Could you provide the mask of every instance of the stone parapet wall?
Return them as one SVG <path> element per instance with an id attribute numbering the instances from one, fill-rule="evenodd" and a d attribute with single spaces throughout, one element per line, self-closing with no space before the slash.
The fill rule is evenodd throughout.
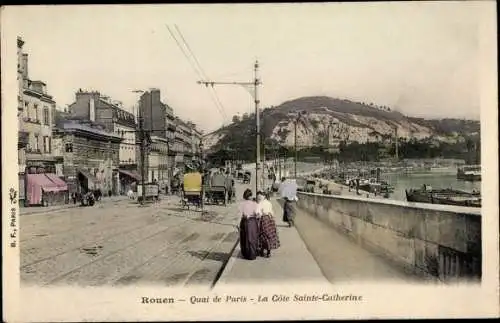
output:
<path id="1" fill-rule="evenodd" d="M 299 200 L 296 207 L 308 215 L 316 217 L 333 228 L 352 238 L 356 242 L 381 254 L 391 261 L 415 273 L 435 278 L 444 281 L 468 279 L 476 280 L 481 278 L 482 269 L 481 262 L 481 210 L 477 208 L 459 207 L 443 205 L 412 203 L 408 202 L 345 196 L 331 196 L 319 194 L 299 193 Z"/>

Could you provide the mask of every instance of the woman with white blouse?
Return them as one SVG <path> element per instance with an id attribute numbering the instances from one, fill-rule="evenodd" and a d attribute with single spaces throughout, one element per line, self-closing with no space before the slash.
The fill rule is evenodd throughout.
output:
<path id="1" fill-rule="evenodd" d="M 276 226 L 274 219 L 274 214 L 272 204 L 269 199 L 269 195 L 262 192 L 258 192 L 257 197 L 257 215 L 259 219 L 259 251 L 261 256 L 270 257 L 272 249 L 276 249 L 279 248 L 280 244 Z"/>

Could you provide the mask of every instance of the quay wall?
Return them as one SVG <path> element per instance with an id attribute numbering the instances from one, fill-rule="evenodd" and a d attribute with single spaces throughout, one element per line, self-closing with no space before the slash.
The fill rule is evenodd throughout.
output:
<path id="1" fill-rule="evenodd" d="M 412 273 L 445 282 L 468 280 L 479 281 L 482 273 L 481 220 L 481 208 L 474 208 L 409 202 L 353 196 L 344 196 L 328 195 L 300 192 L 295 207 L 299 209 L 298 216 L 313 216 L 332 228 L 351 238 L 355 242 L 375 253 L 381 255 L 392 264 Z"/>

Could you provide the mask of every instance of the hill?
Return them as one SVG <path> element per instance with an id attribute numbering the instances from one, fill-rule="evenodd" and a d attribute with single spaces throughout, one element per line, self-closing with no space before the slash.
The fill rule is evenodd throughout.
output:
<path id="1" fill-rule="evenodd" d="M 300 148 L 330 145 L 341 142 L 350 142 L 367 143 L 371 142 L 390 143 L 397 132 L 398 137 L 408 139 L 414 138 L 418 140 L 427 138 L 439 142 L 451 142 L 464 141 L 467 137 L 479 135 L 480 127 L 479 121 L 456 119 L 429 119 L 409 117 L 386 106 L 378 106 L 372 103 L 358 102 L 321 96 L 299 98 L 285 102 L 278 106 L 266 108 L 262 111 L 261 124 L 261 134 L 267 144 L 277 144 L 290 147 L 294 145 L 294 124 L 298 114 L 303 114 L 297 124 L 297 144 Z M 205 147 L 212 151 L 223 149 L 239 149 L 246 147 L 251 150 L 255 144 L 255 114 L 245 114 L 240 118 L 234 115 L 232 124 L 204 136 Z"/>

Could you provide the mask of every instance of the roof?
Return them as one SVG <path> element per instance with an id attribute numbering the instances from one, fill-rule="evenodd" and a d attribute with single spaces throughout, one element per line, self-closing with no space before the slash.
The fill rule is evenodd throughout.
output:
<path id="1" fill-rule="evenodd" d="M 96 135 L 101 136 L 108 138 L 112 138 L 121 140 L 122 138 L 110 132 L 92 127 L 84 124 L 69 122 L 70 123 L 65 123 L 62 125 L 62 129 L 67 130 L 78 130 Z"/>

